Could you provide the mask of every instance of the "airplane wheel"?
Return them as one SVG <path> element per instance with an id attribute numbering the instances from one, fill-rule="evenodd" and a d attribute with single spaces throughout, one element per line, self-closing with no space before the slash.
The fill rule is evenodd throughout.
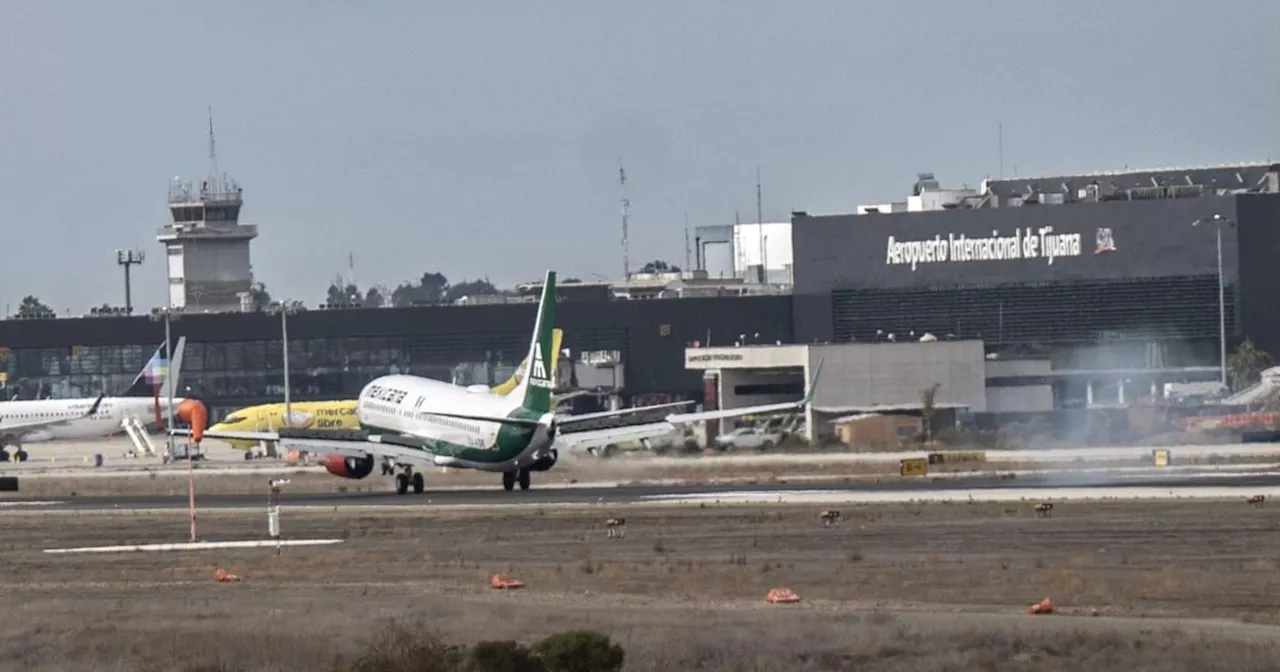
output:
<path id="1" fill-rule="evenodd" d="M 403 495 L 407 492 L 409 485 L 409 479 L 407 475 L 402 473 L 396 475 L 395 480 L 397 494 Z"/>
<path id="2" fill-rule="evenodd" d="M 0 448 L 0 462 L 6 462 L 10 461 L 10 455 L 8 451 Z"/>
<path id="3" fill-rule="evenodd" d="M 421 473 L 414 473 L 412 480 L 412 486 L 415 494 L 419 494 L 423 493 L 425 486 L 424 478 Z"/>
<path id="4" fill-rule="evenodd" d="M 516 478 L 516 474 L 513 472 L 504 472 L 502 476 L 502 481 L 504 490 L 511 491 L 514 489 Z"/>
<path id="5" fill-rule="evenodd" d="M 28 459 L 28 453 L 24 450 L 19 449 L 14 456 L 15 461 L 20 462 L 26 462 Z"/>
<path id="6" fill-rule="evenodd" d="M 520 489 L 523 491 L 527 491 L 530 487 L 531 481 L 530 471 L 527 469 L 520 469 L 518 477 Z"/>

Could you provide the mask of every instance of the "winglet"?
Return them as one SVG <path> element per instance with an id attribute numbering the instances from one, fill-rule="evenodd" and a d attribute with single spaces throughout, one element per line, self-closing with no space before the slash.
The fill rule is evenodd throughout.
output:
<path id="1" fill-rule="evenodd" d="M 807 406 L 812 402 L 815 395 L 824 360 L 820 359 L 815 369 L 814 373 L 804 397 L 800 403 L 801 406 Z"/>

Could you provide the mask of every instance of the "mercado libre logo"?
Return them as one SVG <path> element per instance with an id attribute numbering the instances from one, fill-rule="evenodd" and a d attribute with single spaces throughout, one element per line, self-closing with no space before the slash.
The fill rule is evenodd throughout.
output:
<path id="1" fill-rule="evenodd" d="M 917 240 L 902 240 L 889 235 L 887 242 L 886 265 L 909 265 L 914 272 L 920 264 L 990 262 L 1030 259 L 1042 261 L 1049 266 L 1061 259 L 1082 256 L 1083 246 L 1082 236 L 1078 233 L 1057 233 L 1051 225 L 1036 229 L 1028 228 L 1016 229 L 1009 235 L 1002 235 L 997 229 L 988 237 L 971 237 L 961 234 L 936 235 L 932 238 Z M 1099 228 L 1096 233 L 1095 255 L 1117 250 L 1110 228 Z"/>

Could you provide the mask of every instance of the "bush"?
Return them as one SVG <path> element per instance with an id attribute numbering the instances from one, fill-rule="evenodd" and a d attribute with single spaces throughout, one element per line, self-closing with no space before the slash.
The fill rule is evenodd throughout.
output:
<path id="1" fill-rule="evenodd" d="M 435 636 L 417 627 L 394 626 L 369 646 L 368 652 L 348 663 L 338 666 L 339 672 L 457 672 L 462 666 L 464 650 L 458 647 L 445 645 Z"/>
<path id="2" fill-rule="evenodd" d="M 608 636 L 598 632 L 583 630 L 574 630 L 551 635 L 533 645 L 533 651 L 542 660 L 548 672 L 615 672 L 621 668 L 625 655 L 621 646 L 614 644 Z"/>
<path id="3" fill-rule="evenodd" d="M 540 659 L 536 657 L 530 649 L 514 641 L 484 641 L 474 645 L 468 655 L 465 668 L 466 672 L 545 672 L 546 668 Z"/>

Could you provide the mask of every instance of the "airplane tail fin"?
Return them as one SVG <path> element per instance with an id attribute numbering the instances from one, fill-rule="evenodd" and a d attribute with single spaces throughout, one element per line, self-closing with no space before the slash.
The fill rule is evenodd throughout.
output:
<path id="1" fill-rule="evenodd" d="M 168 385 L 174 384 L 179 374 L 185 348 L 185 335 L 178 338 L 176 345 L 172 350 L 172 361 L 166 360 L 165 343 L 161 342 L 150 358 L 142 368 L 122 396 L 131 397 L 151 397 L 157 395 L 168 398 Z"/>
<path id="2" fill-rule="evenodd" d="M 527 357 L 519 363 L 515 372 L 505 381 L 493 387 L 492 392 L 499 395 L 505 396 L 511 393 L 527 373 L 528 363 Z M 556 374 L 558 370 L 560 347 L 563 335 L 562 329 L 553 329 L 552 359 L 550 364 L 553 387 L 556 382 Z"/>
<path id="3" fill-rule="evenodd" d="M 506 396 L 511 399 L 519 399 L 523 408 L 540 413 L 550 412 L 553 408 L 552 399 L 553 385 L 552 368 L 557 350 L 554 346 L 555 315 L 556 309 L 556 271 L 547 271 L 539 303 L 529 350 L 526 357 L 527 371 L 518 384 Z"/>

